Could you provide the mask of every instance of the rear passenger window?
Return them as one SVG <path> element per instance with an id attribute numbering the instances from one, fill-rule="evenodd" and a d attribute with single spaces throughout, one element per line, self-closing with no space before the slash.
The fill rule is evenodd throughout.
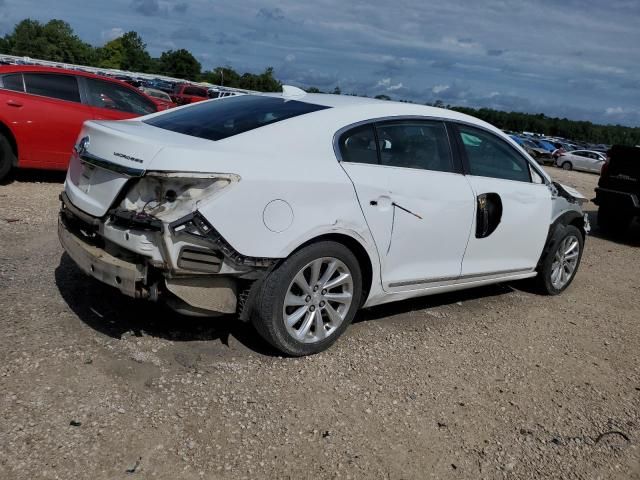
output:
<path id="1" fill-rule="evenodd" d="M 399 167 L 420 169 L 445 172 L 453 172 L 451 154 L 445 125 L 441 122 L 419 121 L 406 121 L 381 124 L 376 126 L 378 142 L 380 153 L 380 164 L 385 165 Z"/>
<path id="2" fill-rule="evenodd" d="M 373 125 L 367 125 L 351 130 L 343 135 L 340 140 L 339 145 L 342 161 L 354 163 L 378 164 L 378 160 L 374 130 Z"/>
<path id="3" fill-rule="evenodd" d="M 76 102 L 80 102 L 80 98 L 78 84 L 76 78 L 71 75 L 25 73 L 24 78 L 27 93 L 68 101 Z"/>
<path id="4" fill-rule="evenodd" d="M 2 77 L 1 82 L 2 80 L 2 87 L 5 89 L 22 92 L 24 91 L 24 87 L 22 78 L 22 74 L 9 74 Z"/>
<path id="5" fill-rule="evenodd" d="M 527 182 L 532 182 L 528 162 L 503 140 L 488 132 L 459 124 L 458 128 L 463 146 L 465 150 L 469 166 L 469 173 L 472 175 Z"/>

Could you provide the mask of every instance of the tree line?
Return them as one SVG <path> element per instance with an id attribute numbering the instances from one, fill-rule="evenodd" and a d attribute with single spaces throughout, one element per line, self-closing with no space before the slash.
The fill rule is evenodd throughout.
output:
<path id="1" fill-rule="evenodd" d="M 148 53 L 146 45 L 137 32 L 131 30 L 97 48 L 79 38 L 68 23 L 55 19 L 45 23 L 27 19 L 16 24 L 12 32 L 0 38 L 0 53 L 59 62 L 169 76 L 194 81 L 203 81 L 231 87 L 260 91 L 280 91 L 282 84 L 275 77 L 273 68 L 269 67 L 262 73 L 239 73 L 227 65 L 204 71 L 199 61 L 186 49 L 169 50 L 154 58 Z M 591 122 L 549 117 L 543 114 L 534 114 L 519 112 L 507 112 L 484 108 L 478 109 L 445 105 L 438 100 L 433 106 L 448 108 L 477 117 L 506 130 L 533 132 L 596 143 L 640 145 L 640 128 L 617 125 L 599 125 Z M 317 87 L 310 87 L 307 92 L 321 92 Z M 341 94 L 341 89 L 337 86 L 330 93 Z M 377 95 L 378 99 L 391 100 L 387 95 Z"/>
<path id="2" fill-rule="evenodd" d="M 12 32 L 0 38 L 0 53 L 18 56 L 27 56 L 35 59 L 152 74 L 163 75 L 193 81 L 204 81 L 236 88 L 264 91 L 280 91 L 281 83 L 275 79 L 272 67 L 259 74 L 247 73 L 241 74 L 226 66 L 204 71 L 199 61 L 186 49 L 169 50 L 161 53 L 160 57 L 152 57 L 147 50 L 147 47 L 140 35 L 134 31 L 127 32 L 99 47 L 95 47 L 79 38 L 68 23 L 55 19 L 45 23 L 30 19 L 26 19 L 16 24 Z"/>

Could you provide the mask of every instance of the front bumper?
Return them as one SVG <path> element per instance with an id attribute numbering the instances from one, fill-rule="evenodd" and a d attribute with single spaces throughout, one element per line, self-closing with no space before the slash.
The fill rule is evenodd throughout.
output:
<path id="1" fill-rule="evenodd" d="M 82 271 L 100 281 L 116 288 L 126 295 L 135 298 L 145 298 L 144 290 L 140 286 L 145 283 L 147 274 L 146 266 L 129 262 L 111 255 L 104 250 L 86 242 L 71 232 L 60 218 L 58 224 L 58 234 L 60 242 L 67 253 Z"/>

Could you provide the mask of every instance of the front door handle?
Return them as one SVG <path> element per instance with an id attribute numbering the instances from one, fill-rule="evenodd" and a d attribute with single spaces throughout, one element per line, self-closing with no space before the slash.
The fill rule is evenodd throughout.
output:
<path id="1" fill-rule="evenodd" d="M 6 102 L 8 106 L 16 107 L 18 108 L 23 106 L 23 104 L 22 103 L 15 100 L 9 100 Z"/>

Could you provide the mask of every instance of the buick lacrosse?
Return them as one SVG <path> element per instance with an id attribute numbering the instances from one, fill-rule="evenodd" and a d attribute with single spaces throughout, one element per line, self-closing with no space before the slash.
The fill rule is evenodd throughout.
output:
<path id="1" fill-rule="evenodd" d="M 241 320 L 251 321 L 261 336 L 281 352 L 296 356 L 325 350 L 344 332 L 359 308 L 425 295 L 533 277 L 544 294 L 559 294 L 572 282 L 579 265 L 589 225 L 579 206 L 586 199 L 571 188 L 555 183 L 527 153 L 500 130 L 480 120 L 453 111 L 412 104 L 336 95 L 308 94 L 294 87 L 284 87 L 282 94 L 250 94 L 203 102 L 132 120 L 86 122 L 77 141 L 66 178 L 59 221 L 59 238 L 66 252 L 82 271 L 134 298 L 163 301 L 177 312 L 194 315 L 237 314 Z"/>

